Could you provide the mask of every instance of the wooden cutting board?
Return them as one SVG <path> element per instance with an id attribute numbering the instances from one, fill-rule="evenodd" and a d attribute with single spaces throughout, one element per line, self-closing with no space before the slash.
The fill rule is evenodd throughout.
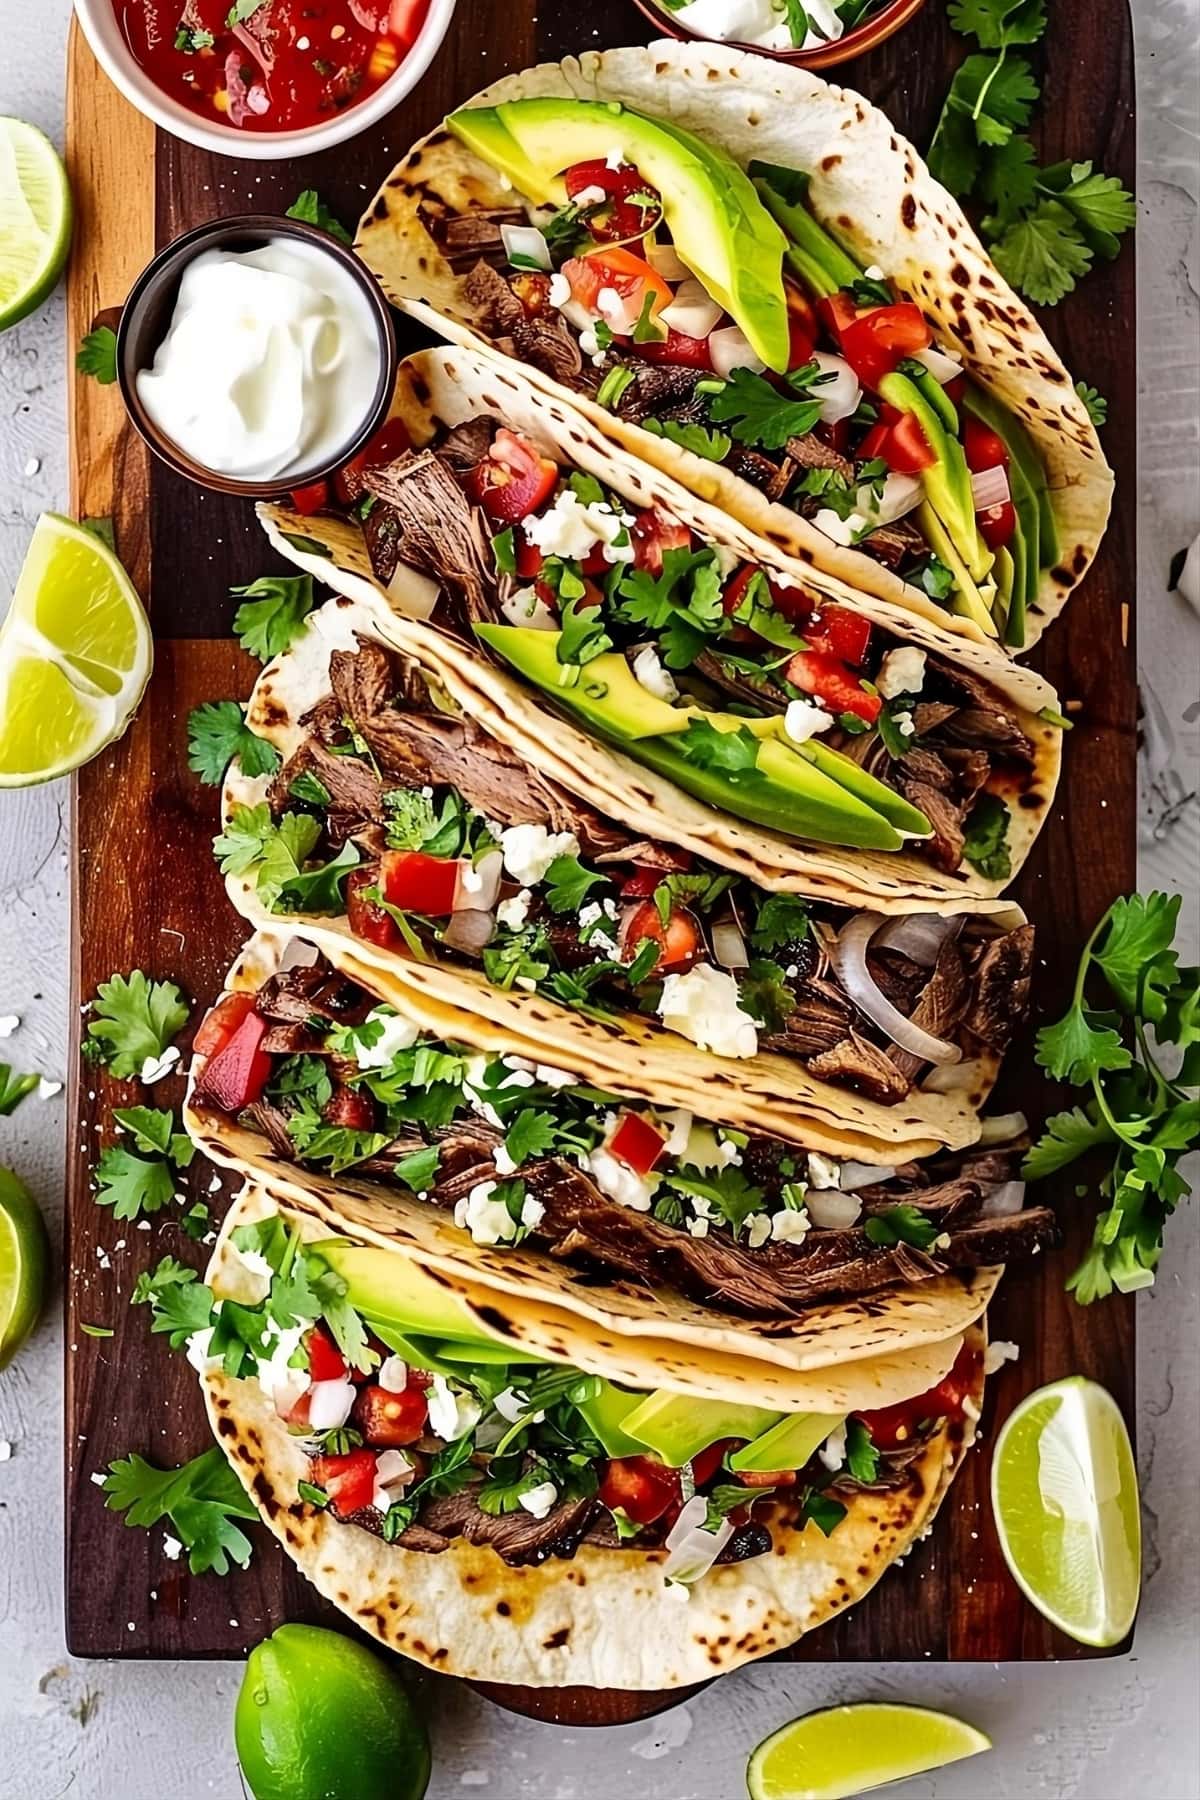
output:
<path id="1" fill-rule="evenodd" d="M 110 973 L 136 967 L 181 982 L 201 1014 L 246 931 L 228 905 L 210 853 L 217 798 L 186 769 L 186 716 L 200 701 L 247 694 L 256 669 L 231 640 L 229 590 L 274 566 L 249 505 L 196 489 L 153 463 L 125 420 L 117 391 L 79 378 L 71 391 L 72 511 L 114 518 L 117 546 L 149 604 L 157 645 L 155 674 L 133 729 L 75 780 L 72 999 L 81 1006 Z M 112 1134 L 111 1108 L 145 1096 L 84 1066 L 71 1085 L 68 1167 L 66 1413 L 67 1645 L 76 1656 L 236 1657 L 286 1618 L 338 1622 L 261 1530 L 247 1572 L 197 1578 L 163 1556 L 162 1533 L 128 1530 L 106 1510 L 92 1475 L 131 1450 L 172 1465 L 204 1449 L 208 1435 L 190 1367 L 149 1335 L 146 1311 L 127 1304 L 137 1273 L 168 1252 L 198 1264 L 202 1258 L 169 1215 L 149 1233 L 117 1225 L 91 1198 L 89 1167 Z M 626 0 L 574 0 L 569 8 L 470 0 L 420 89 L 374 131 L 321 157 L 277 165 L 226 161 L 158 134 L 117 95 L 76 33 L 68 57 L 68 162 L 79 215 L 68 287 L 69 352 L 106 309 L 116 308 L 153 251 L 184 230 L 224 213 L 283 210 L 309 185 L 352 223 L 390 165 L 447 110 L 505 71 L 589 47 L 648 41 L 647 23 Z M 1136 699 L 1133 624 L 1135 448 L 1134 255 L 1130 244 L 1047 319 L 1069 368 L 1110 397 L 1106 446 L 1118 476 L 1116 512 L 1096 568 L 1033 660 L 1080 710 L 1067 743 L 1066 774 L 1052 817 L 1015 892 L 1038 926 L 1037 1007 L 1044 1018 L 1061 1012 L 1085 934 L 1112 898 L 1134 885 Z M 1022 1356 L 990 1384 L 984 1446 L 970 1457 L 933 1534 L 859 1606 L 786 1653 L 793 1660 L 1031 1660 L 1089 1654 L 1056 1634 L 1019 1595 L 1003 1567 L 987 1504 L 990 1439 L 1017 1397 L 1045 1381 L 1080 1371 L 1107 1385 L 1131 1418 L 1134 1398 L 1133 1305 L 1118 1300 L 1081 1310 L 1062 1290 L 1090 1235 L 1092 1204 L 1074 1201 L 1072 1171 L 1057 1192 L 1066 1245 L 1005 1281 L 991 1319 L 994 1335 L 1018 1341 Z M 1089 157 L 1132 187 L 1134 151 L 1130 22 L 1123 0 L 1096 0 L 1088 8 L 1054 8 L 1039 134 L 1042 162 Z M 893 41 L 836 74 L 880 104 L 918 144 L 926 144 L 962 45 L 933 3 Z M 497 1689 L 504 1704 L 564 1721 L 598 1723 L 646 1715 L 671 1697 Z M 1043 1116 L 1049 1093 L 1031 1065 L 1032 1032 L 1012 1053 L 999 1100 Z M 219 1211 L 210 1168 L 197 1165 L 188 1185 Z M 156 1104 L 179 1104 L 181 1078 L 154 1089 Z M 109 1338 L 87 1336 L 84 1324 L 112 1328 Z"/>

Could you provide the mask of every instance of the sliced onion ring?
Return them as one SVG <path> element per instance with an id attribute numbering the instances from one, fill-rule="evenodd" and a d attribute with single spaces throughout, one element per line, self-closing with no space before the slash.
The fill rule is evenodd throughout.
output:
<path id="1" fill-rule="evenodd" d="M 711 929 L 711 941 L 714 959 L 725 969 L 742 970 L 749 968 L 750 960 L 745 940 L 737 923 L 731 918 L 726 918 L 714 924 Z"/>
<path id="2" fill-rule="evenodd" d="M 703 1522 L 707 1515 L 708 1503 L 704 1496 L 697 1494 L 686 1502 L 666 1539 L 666 1546 L 670 1554 L 663 1568 L 664 1579 L 688 1583 L 699 1579 L 708 1572 L 733 1533 L 733 1525 L 729 1519 L 722 1520 L 714 1533 L 703 1530 Z"/>
<path id="3" fill-rule="evenodd" d="M 1007 471 L 1001 463 L 988 469 L 972 473 L 971 485 L 974 507 L 977 514 L 1008 502 L 1010 498 L 1010 489 Z"/>
<path id="4" fill-rule="evenodd" d="M 503 852 L 496 849 L 485 853 L 474 866 L 468 861 L 460 861 L 454 897 L 454 911 L 492 912 L 498 896 L 503 868 Z"/>
<path id="5" fill-rule="evenodd" d="M 1026 1134 L 1028 1127 L 1026 1115 L 1019 1110 L 1010 1113 L 988 1117 L 982 1121 L 978 1143 L 979 1147 L 989 1147 L 1010 1142 Z"/>
<path id="6" fill-rule="evenodd" d="M 992 1187 L 985 1193 L 978 1216 L 983 1219 L 994 1219 L 1012 1216 L 1021 1212 L 1024 1205 L 1026 1186 L 1024 1181 L 1015 1180 Z"/>
<path id="7" fill-rule="evenodd" d="M 872 948 L 893 950 L 923 967 L 934 967 L 945 941 L 961 929 L 962 918 L 935 914 L 911 914 L 887 919 L 872 939 Z"/>
<path id="8" fill-rule="evenodd" d="M 861 1213 L 861 1203 L 854 1194 L 836 1189 L 808 1189 L 805 1198 L 805 1205 L 814 1228 L 835 1230 L 849 1229 L 858 1223 Z"/>
<path id="9" fill-rule="evenodd" d="M 865 1187 L 877 1185 L 894 1179 L 896 1172 L 895 1166 L 880 1166 L 852 1161 L 846 1161 L 841 1164 L 837 1187 L 840 1192 L 849 1194 Z M 809 1190 L 809 1200 L 813 1190 Z"/>
<path id="10" fill-rule="evenodd" d="M 831 960 L 847 995 L 873 1023 L 901 1048 L 924 1061 L 939 1065 L 955 1064 L 961 1061 L 962 1053 L 958 1046 L 936 1037 L 916 1026 L 889 1001 L 870 975 L 866 962 L 867 949 L 882 920 L 879 914 L 863 913 L 853 918 L 831 946 Z"/>

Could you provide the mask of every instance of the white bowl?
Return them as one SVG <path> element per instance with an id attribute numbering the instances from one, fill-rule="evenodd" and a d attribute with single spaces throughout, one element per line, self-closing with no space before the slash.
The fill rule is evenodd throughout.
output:
<path id="1" fill-rule="evenodd" d="M 319 152 L 354 137 L 389 113 L 416 85 L 426 71 L 448 31 L 458 0 L 432 0 L 423 26 L 407 56 L 392 75 L 364 102 L 349 107 L 327 122 L 310 128 L 272 132 L 250 131 L 206 121 L 170 97 L 156 85 L 136 61 L 122 33 L 112 0 L 74 0 L 75 11 L 89 44 L 105 72 L 131 104 L 168 133 L 201 148 L 242 160 L 277 160 Z"/>

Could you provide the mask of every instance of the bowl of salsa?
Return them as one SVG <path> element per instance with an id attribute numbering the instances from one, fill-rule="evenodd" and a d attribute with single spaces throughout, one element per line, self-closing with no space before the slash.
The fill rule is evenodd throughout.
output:
<path id="1" fill-rule="evenodd" d="M 457 0 L 74 0 L 79 22 L 102 67 L 131 103 L 169 133 L 220 154 L 261 160 L 308 154 L 347 140 L 389 112 L 419 82 L 448 30 Z"/>

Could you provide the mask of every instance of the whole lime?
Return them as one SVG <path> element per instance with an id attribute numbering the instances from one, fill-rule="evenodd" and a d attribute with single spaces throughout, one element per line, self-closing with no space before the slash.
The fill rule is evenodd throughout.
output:
<path id="1" fill-rule="evenodd" d="M 300 1624 L 287 1624 L 257 1646 L 250 1655 L 235 1710 L 235 1742 L 241 1768 L 256 1800 L 422 1800 L 427 1788 L 431 1764 L 427 1732 L 399 1675 L 377 1656 L 338 1632 Z"/>
<path id="2" fill-rule="evenodd" d="M 49 1252 L 46 1228 L 37 1204 L 14 1172 L 0 1166 L 0 1370 L 6 1366 L 32 1332 L 42 1308 L 46 1289 Z"/>

